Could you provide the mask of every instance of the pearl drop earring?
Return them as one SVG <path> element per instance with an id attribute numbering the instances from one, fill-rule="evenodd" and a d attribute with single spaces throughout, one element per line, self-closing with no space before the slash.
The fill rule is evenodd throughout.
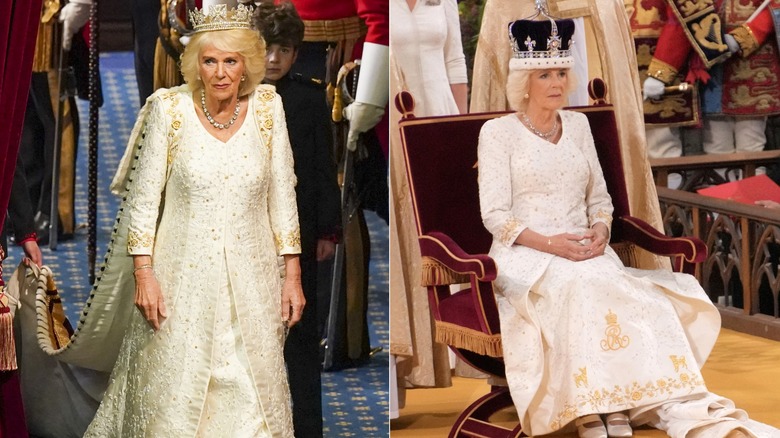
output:
<path id="1" fill-rule="evenodd" d="M 524 99 L 529 99 L 529 97 L 530 97 L 528 93 L 527 92 L 524 96 Z"/>

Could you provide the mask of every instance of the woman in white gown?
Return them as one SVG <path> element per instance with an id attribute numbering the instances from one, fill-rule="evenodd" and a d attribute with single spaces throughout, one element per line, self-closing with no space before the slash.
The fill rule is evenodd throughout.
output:
<path id="1" fill-rule="evenodd" d="M 272 86 L 258 85 L 264 76 L 265 43 L 250 26 L 251 11 L 243 7 L 229 11 L 222 6 L 211 7 L 209 16 L 197 11 L 193 17 L 196 31 L 182 57 L 182 72 L 188 85 L 158 91 L 146 101 L 114 185 L 127 188 L 106 261 L 78 329 L 67 348 L 50 352 L 73 364 L 112 371 L 108 387 L 86 437 L 293 437 L 290 398 L 282 351 L 286 327 L 298 321 L 304 304 L 298 260 L 300 245 L 292 156 L 281 101 Z M 282 281 L 277 257 L 283 257 L 287 276 Z M 131 304 L 134 287 L 136 311 Z"/>
<path id="2" fill-rule="evenodd" d="M 446 346 L 434 342 L 427 293 L 420 285 L 421 261 L 404 162 L 397 126 L 399 112 L 392 108 L 391 119 L 390 182 L 391 187 L 390 256 L 391 312 L 391 376 L 397 360 L 398 366 L 397 385 L 391 385 L 391 418 L 399 417 L 398 408 L 403 406 L 405 387 L 442 387 L 451 385 L 449 360 Z M 391 46 L 392 96 L 403 90 L 409 91 L 415 97 L 415 116 L 432 116 L 458 114 L 467 112 L 468 77 L 462 45 L 457 0 L 390 0 L 391 26 Z"/>
<path id="3" fill-rule="evenodd" d="M 575 24 L 571 20 L 517 21 L 510 26 L 514 54 L 506 91 L 515 113 L 487 122 L 479 135 L 479 169 L 480 206 L 485 226 L 495 236 L 490 252 L 498 267 L 497 287 L 507 381 L 525 433 L 535 436 L 576 426 L 581 438 L 631 436 L 631 424 L 648 424 L 666 431 L 671 437 L 696 437 L 755 436 L 743 425 L 748 416 L 731 402 L 709 393 L 699 372 L 717 337 L 720 315 L 692 276 L 659 270 L 645 271 L 625 267 L 608 244 L 612 209 L 586 116 L 561 109 L 574 82 L 569 76 L 573 60 L 568 51 Z"/>

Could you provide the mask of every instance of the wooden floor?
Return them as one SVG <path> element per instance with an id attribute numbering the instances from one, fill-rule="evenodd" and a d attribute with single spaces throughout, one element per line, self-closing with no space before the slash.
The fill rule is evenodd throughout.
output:
<path id="1" fill-rule="evenodd" d="M 723 329 L 710 357 L 702 372 L 711 392 L 733 399 L 737 406 L 748 411 L 751 419 L 780 428 L 780 343 Z M 407 391 L 407 405 L 400 412 L 400 418 L 391 421 L 391 438 L 426 437 L 447 437 L 451 426 L 460 413 L 469 403 L 487 392 L 489 387 L 483 380 L 460 378 L 454 378 L 452 387 L 439 389 L 416 389 Z M 667 436 L 663 432 L 652 429 L 635 430 L 636 438 L 658 438 Z M 517 421 L 515 413 L 509 411 L 499 413 L 493 418 L 497 421 L 508 425 Z M 576 438 L 576 434 L 556 436 Z"/>

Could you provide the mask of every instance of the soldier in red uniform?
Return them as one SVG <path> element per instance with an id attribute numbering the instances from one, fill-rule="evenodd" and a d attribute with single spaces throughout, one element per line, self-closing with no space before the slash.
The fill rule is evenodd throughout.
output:
<path id="1" fill-rule="evenodd" d="M 703 96 L 704 128 L 703 148 L 706 153 L 729 153 L 737 151 L 761 151 L 766 143 L 765 128 L 767 116 L 780 114 L 780 89 L 777 78 L 780 73 L 780 65 L 776 40 L 765 41 L 772 30 L 771 4 L 779 5 L 778 0 L 772 0 L 754 17 L 748 16 L 761 7 L 763 0 L 751 0 L 749 9 L 735 0 L 700 0 L 695 3 L 672 0 L 667 5 L 668 20 L 659 38 L 654 57 L 648 68 L 648 77 L 643 85 L 645 98 L 656 98 L 664 94 L 664 89 L 687 63 L 689 83 L 701 79 Z M 750 19 L 749 23 L 741 24 Z"/>
<path id="2" fill-rule="evenodd" d="M 388 95 L 389 39 L 389 6 L 387 0 L 291 0 L 305 24 L 304 42 L 293 70 L 315 78 L 324 78 L 328 83 L 346 61 L 361 59 L 361 70 L 354 103 L 345 110 L 345 114 L 350 121 L 349 143 L 354 146 L 358 134 L 374 128 L 384 116 Z M 377 133 L 383 148 L 387 150 L 387 131 Z"/>

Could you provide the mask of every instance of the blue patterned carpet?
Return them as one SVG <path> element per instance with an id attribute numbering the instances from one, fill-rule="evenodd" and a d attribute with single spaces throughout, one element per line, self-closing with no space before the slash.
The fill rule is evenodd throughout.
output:
<path id="1" fill-rule="evenodd" d="M 324 433 L 326 437 L 386 437 L 389 433 L 388 406 L 388 352 L 389 344 L 388 305 L 388 229 L 386 224 L 371 212 L 366 213 L 371 239 L 370 285 L 368 318 L 370 327 L 371 346 L 383 346 L 383 351 L 374 356 L 368 364 L 361 367 L 323 374 L 323 397 Z M 134 74 L 132 53 L 117 52 L 101 54 L 103 89 L 106 102 L 100 112 L 99 150 L 99 181 L 97 230 L 97 264 L 101 262 L 112 228 L 119 199 L 108 192 L 108 186 L 125 146 L 135 119 L 139 101 Z M 66 313 L 72 321 L 78 321 L 82 303 L 86 301 L 90 288 L 88 277 L 86 224 L 87 220 L 87 124 L 88 102 L 79 101 L 81 128 L 76 175 L 76 220 L 79 225 L 74 239 L 60 244 L 55 252 L 43 247 L 44 262 L 55 273 L 58 287 L 63 298 Z M 4 264 L 6 280 L 20 260 L 21 250 L 17 247 L 9 249 L 10 255 Z"/>

